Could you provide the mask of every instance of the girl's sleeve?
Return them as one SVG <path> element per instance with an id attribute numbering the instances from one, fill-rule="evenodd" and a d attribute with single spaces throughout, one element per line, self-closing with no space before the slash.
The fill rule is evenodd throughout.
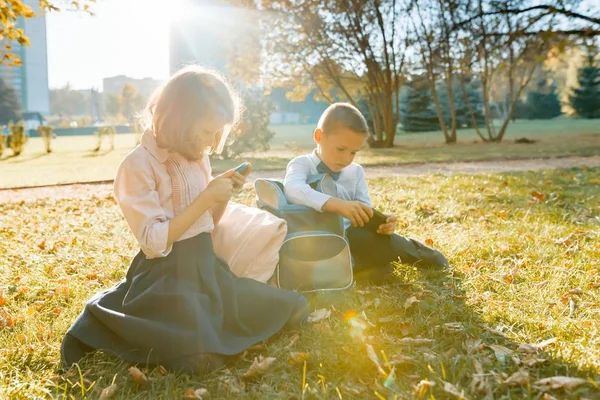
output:
<path id="1" fill-rule="evenodd" d="M 169 227 L 169 221 L 160 203 L 153 172 L 147 160 L 135 153 L 131 153 L 123 162 L 118 170 L 114 185 L 114 190 L 116 199 L 131 230 L 136 238 L 147 258 L 165 257 L 171 252 L 172 245 L 167 247 Z"/>

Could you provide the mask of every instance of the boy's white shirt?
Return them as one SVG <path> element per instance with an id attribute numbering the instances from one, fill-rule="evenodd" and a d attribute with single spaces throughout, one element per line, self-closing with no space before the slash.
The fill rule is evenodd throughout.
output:
<path id="1" fill-rule="evenodd" d="M 322 207 L 332 196 L 321 193 L 311 188 L 307 182 L 309 178 L 318 174 L 317 167 L 321 161 L 317 154 L 316 148 L 312 153 L 297 157 L 290 161 L 287 167 L 284 182 L 284 189 L 286 197 L 291 203 L 307 206 L 317 211 L 322 212 Z M 341 170 L 339 179 L 335 181 L 337 189 L 337 197 L 343 200 L 354 201 L 359 201 L 372 207 L 368 192 L 368 188 L 363 167 L 357 163 L 353 163 Z M 344 219 L 346 229 L 351 226 L 350 220 Z"/>

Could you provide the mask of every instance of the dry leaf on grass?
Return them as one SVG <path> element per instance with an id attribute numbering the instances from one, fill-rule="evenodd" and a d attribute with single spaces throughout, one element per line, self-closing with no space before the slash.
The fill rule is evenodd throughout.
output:
<path id="1" fill-rule="evenodd" d="M 464 330 L 464 325 L 460 322 L 450 322 L 443 324 L 444 328 L 450 331 L 460 331 Z"/>
<path id="2" fill-rule="evenodd" d="M 366 346 L 367 354 L 369 358 L 376 366 L 378 370 L 381 374 L 385 374 L 385 372 L 380 363 L 377 355 L 372 345 L 368 344 L 366 344 Z"/>
<path id="3" fill-rule="evenodd" d="M 529 384 L 530 379 L 529 378 L 529 372 L 525 369 L 521 368 L 523 369 L 521 369 L 514 373 L 508 378 L 504 381 L 505 384 L 511 386 L 516 386 L 525 385 Z"/>
<path id="4" fill-rule="evenodd" d="M 118 388 L 117 384 L 113 384 L 103 389 L 99 398 L 99 400 L 107 400 L 112 398 L 116 393 Z"/>
<path id="5" fill-rule="evenodd" d="M 471 338 L 470 338 L 465 341 L 465 346 L 469 354 L 474 354 L 479 352 L 485 348 L 481 339 Z"/>
<path id="6" fill-rule="evenodd" d="M 533 198 L 539 203 L 543 202 L 546 198 L 546 195 L 543 193 L 534 190 L 530 193 Z"/>
<path id="7" fill-rule="evenodd" d="M 448 382 L 442 382 L 444 383 L 443 390 L 447 393 L 457 397 L 458 398 L 464 400 L 468 400 L 468 399 L 465 395 L 463 390 L 459 390 L 456 386 Z"/>
<path id="8" fill-rule="evenodd" d="M 208 390 L 203 388 L 202 388 L 194 390 L 195 389 L 187 389 L 184 396 L 184 399 L 189 400 L 202 400 L 204 395 L 208 394 Z"/>
<path id="9" fill-rule="evenodd" d="M 300 364 L 302 364 L 310 359 L 310 355 L 309 353 L 299 352 L 291 352 L 289 356 L 290 363 L 293 365 Z"/>
<path id="10" fill-rule="evenodd" d="M 534 388 L 540 391 L 543 391 L 559 389 L 570 390 L 589 382 L 587 380 L 579 378 L 568 377 L 564 376 L 556 376 L 539 380 L 534 383 Z"/>
<path id="11" fill-rule="evenodd" d="M 568 294 L 571 295 L 581 295 L 583 294 L 583 290 L 579 288 L 575 288 L 577 289 L 572 289 L 568 291 Z"/>
<path id="12" fill-rule="evenodd" d="M 407 310 L 414 304 L 420 302 L 415 296 L 411 296 L 405 301 L 404 305 L 404 309 Z"/>
<path id="13" fill-rule="evenodd" d="M 428 246 L 432 246 L 434 245 L 434 241 L 430 238 L 428 238 L 425 240 L 425 244 Z"/>
<path id="14" fill-rule="evenodd" d="M 406 338 L 398 339 L 397 343 L 406 345 L 423 346 L 429 345 L 434 343 L 435 341 L 432 339 L 422 338 L 418 338 L 404 337 Z"/>
<path id="15" fill-rule="evenodd" d="M 325 319 L 329 318 L 331 314 L 331 310 L 325 309 L 320 309 L 311 313 L 308 318 L 308 322 L 313 323 L 315 323 Z"/>
<path id="16" fill-rule="evenodd" d="M 536 356 L 532 355 L 526 355 L 522 360 L 522 364 L 528 367 L 532 367 L 538 364 L 540 364 L 545 362 L 548 360 L 541 358 L 537 358 Z"/>
<path id="17" fill-rule="evenodd" d="M 552 338 L 545 340 L 536 344 L 520 344 L 517 350 L 520 352 L 525 353 L 529 353 L 533 354 L 552 344 L 553 344 L 558 340 L 555 338 Z"/>
<path id="18" fill-rule="evenodd" d="M 435 382 L 434 382 L 427 380 L 422 380 L 415 386 L 414 391 L 416 398 L 424 398 L 427 394 L 430 389 L 431 388 L 435 386 Z"/>
<path id="19" fill-rule="evenodd" d="M 495 344 L 493 345 L 489 345 L 488 347 L 493 350 L 496 357 L 499 361 L 503 362 L 507 359 L 506 358 L 512 355 L 513 351 L 504 346 Z"/>
<path id="20" fill-rule="evenodd" d="M 299 338 L 299 334 L 295 334 L 291 339 L 287 346 L 284 348 L 289 349 L 294 346 L 296 342 L 297 342 Z"/>
<path id="21" fill-rule="evenodd" d="M 558 400 L 557 398 L 547 393 L 544 393 L 544 394 L 541 399 L 542 400 Z"/>
<path id="22" fill-rule="evenodd" d="M 132 377 L 135 383 L 141 385 L 147 383 L 148 380 L 145 374 L 140 371 L 137 367 L 130 367 L 128 371 Z"/>
<path id="23" fill-rule="evenodd" d="M 259 376 L 265 373 L 273 362 L 277 359 L 270 357 L 265 358 L 262 356 L 257 357 L 259 358 L 255 358 L 252 364 L 246 372 L 244 373 L 243 378 L 246 379 L 251 379 Z"/>
<path id="24" fill-rule="evenodd" d="M 412 364 L 416 364 L 417 360 L 416 359 L 412 357 L 399 354 L 397 354 L 390 360 L 390 364 L 393 365 Z"/>

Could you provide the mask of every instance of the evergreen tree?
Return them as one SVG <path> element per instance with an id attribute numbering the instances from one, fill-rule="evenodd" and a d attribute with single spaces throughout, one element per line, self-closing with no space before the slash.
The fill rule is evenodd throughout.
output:
<path id="1" fill-rule="evenodd" d="M 438 119 L 434 107 L 429 86 L 425 80 L 418 80 L 405 85 L 405 89 L 400 98 L 401 108 L 400 122 L 404 131 L 409 132 L 418 132 L 436 130 L 440 127 Z"/>
<path id="2" fill-rule="evenodd" d="M 21 106 L 17 94 L 13 88 L 9 86 L 0 78 L 0 124 L 5 125 L 11 122 L 18 122 L 21 118 Z"/>
<path id="3" fill-rule="evenodd" d="M 485 123 L 483 112 L 483 107 L 481 93 L 477 82 L 465 82 L 465 88 L 467 92 L 468 106 L 465 100 L 464 91 L 460 82 L 453 82 L 453 93 L 455 112 L 457 123 L 457 128 L 473 127 L 473 122 L 471 112 L 474 114 L 476 124 L 479 126 Z M 445 122 L 449 127 L 451 124 L 451 118 L 449 101 L 445 83 L 438 84 L 438 90 L 440 103 L 444 117 Z"/>
<path id="4" fill-rule="evenodd" d="M 588 56 L 588 65 L 582 68 L 578 72 L 578 78 L 579 88 L 573 90 L 572 94 L 569 98 L 570 104 L 578 115 L 585 118 L 600 118 L 600 69 L 597 64 L 592 55 Z"/>
<path id="5" fill-rule="evenodd" d="M 527 119 L 550 119 L 558 116 L 562 114 L 560 101 L 556 92 L 556 85 L 553 84 L 548 87 L 546 81 L 542 80 L 538 84 L 537 90 L 528 92 L 526 105 L 527 115 Z"/>

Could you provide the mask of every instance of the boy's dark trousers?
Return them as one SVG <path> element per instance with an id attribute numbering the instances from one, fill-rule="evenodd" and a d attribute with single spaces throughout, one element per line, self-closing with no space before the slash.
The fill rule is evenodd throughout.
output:
<path id="1" fill-rule="evenodd" d="M 376 279 L 372 272 L 377 276 L 393 271 L 392 262 L 399 262 L 423 268 L 440 269 L 446 268 L 449 264 L 445 256 L 438 251 L 416 240 L 407 238 L 397 234 L 389 235 L 378 234 L 365 228 L 351 227 L 345 231 L 350 245 L 350 249 L 354 259 L 354 269 L 358 279 L 362 281 L 361 276 L 371 276 Z"/>

